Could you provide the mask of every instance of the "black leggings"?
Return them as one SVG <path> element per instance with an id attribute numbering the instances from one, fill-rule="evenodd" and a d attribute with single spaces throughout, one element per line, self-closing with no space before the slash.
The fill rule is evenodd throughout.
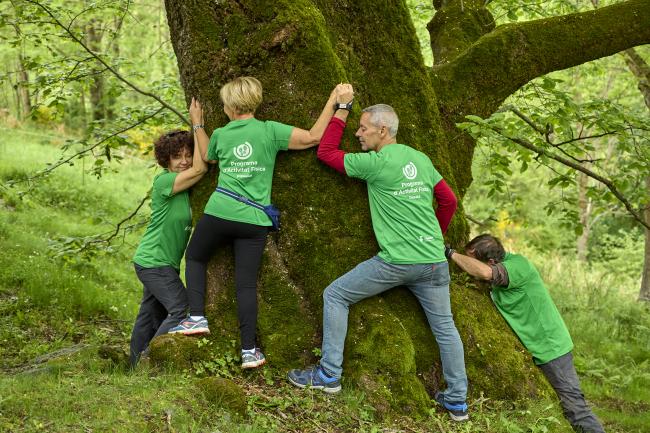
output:
<path id="1" fill-rule="evenodd" d="M 268 227 L 222 219 L 208 214 L 203 214 L 197 225 L 191 238 L 186 253 L 186 280 L 190 310 L 190 314 L 195 316 L 204 315 L 207 264 L 219 246 L 232 242 L 234 247 L 235 263 L 235 280 L 242 349 L 250 349 L 255 348 L 257 312 L 257 279 L 268 232 Z"/>

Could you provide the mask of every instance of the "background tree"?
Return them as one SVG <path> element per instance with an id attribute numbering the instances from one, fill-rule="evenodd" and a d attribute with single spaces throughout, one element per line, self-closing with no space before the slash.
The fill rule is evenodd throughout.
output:
<path id="1" fill-rule="evenodd" d="M 454 127 L 469 114 L 487 117 L 514 91 L 538 76 L 650 42 L 650 10 L 648 0 L 635 0 L 592 11 L 496 27 L 484 2 L 458 1 L 434 2 L 436 13 L 429 25 L 435 67 L 426 68 L 404 2 L 332 2 L 306 1 L 166 2 L 169 27 L 187 100 L 196 95 L 205 105 L 208 131 L 226 122 L 218 102 L 218 88 L 237 75 L 255 75 L 265 85 L 265 102 L 258 113 L 260 118 L 271 118 L 304 127 L 310 125 L 331 88 L 342 80 L 355 84 L 360 106 L 383 102 L 393 105 L 402 119 L 399 140 L 424 150 L 462 198 L 470 184 L 474 140 Z M 284 211 L 284 230 L 270 241 L 261 278 L 259 327 L 261 342 L 273 364 L 283 368 L 311 359 L 309 349 L 319 345 L 322 288 L 353 265 L 377 252 L 368 217 L 365 189 L 361 183 L 341 178 L 320 166 L 310 151 L 297 155 L 282 155 L 277 162 L 273 199 Z M 354 307 L 346 347 L 346 375 L 372 393 L 378 406 L 418 410 L 429 405 L 427 392 L 441 385 L 434 350 L 415 350 L 435 345 L 417 304 L 406 291 L 395 290 Z M 514 398 L 539 392 L 541 382 L 484 293 L 469 289 L 465 280 L 454 280 L 454 313 L 465 343 L 469 377 L 474 388 L 495 397 Z M 208 314 L 219 333 L 213 337 L 216 351 L 228 347 L 236 329 L 231 262 L 226 253 L 214 259 L 209 272 Z M 210 355 L 208 350 L 193 348 L 191 339 L 160 339 L 151 356 L 184 365 Z M 198 215 L 214 185 L 214 172 L 193 194 L 194 215 Z M 459 246 L 467 236 L 467 225 L 461 209 L 447 237 Z M 345 150 L 358 150 L 348 130 Z"/>
<path id="2" fill-rule="evenodd" d="M 630 70 L 638 80 L 638 88 L 643 97 L 646 106 L 650 111 L 650 65 L 633 49 L 629 49 L 624 51 L 625 60 Z M 639 300 L 643 301 L 650 302 L 650 228 L 645 227 L 644 231 L 645 235 L 644 264 L 640 291 L 639 294 Z M 646 223 L 650 224 L 650 167 L 646 166 L 645 189 L 646 199 L 644 203 L 645 208 L 644 215 Z"/>

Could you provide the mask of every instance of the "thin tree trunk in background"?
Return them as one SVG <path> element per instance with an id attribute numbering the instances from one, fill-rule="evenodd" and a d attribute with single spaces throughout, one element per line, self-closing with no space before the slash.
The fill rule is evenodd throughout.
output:
<path id="1" fill-rule="evenodd" d="M 98 120 L 106 118 L 106 111 L 104 102 L 105 94 L 105 76 L 96 68 L 90 88 L 90 100 L 93 120 Z M 97 20 L 93 19 L 88 23 L 86 35 L 87 44 L 91 50 L 97 53 L 101 52 L 102 33 Z"/>
<path id="2" fill-rule="evenodd" d="M 88 124 L 88 115 L 86 107 L 86 104 L 85 89 L 82 85 L 79 93 L 80 101 L 80 115 L 83 120 L 83 124 L 82 126 L 84 130 L 85 130 Z"/>
<path id="3" fill-rule="evenodd" d="M 24 59 L 21 53 L 18 56 L 18 67 L 19 69 L 17 87 L 17 93 L 20 103 L 18 111 L 18 117 L 21 119 L 26 119 L 31 112 L 32 107 L 30 93 L 28 85 L 29 83 L 29 76 L 24 64 Z"/>
<path id="4" fill-rule="evenodd" d="M 650 111 L 650 65 L 633 49 L 629 49 L 624 52 L 625 60 L 630 70 L 638 78 L 638 87 L 644 98 L 645 103 Z M 643 301 L 650 302 L 650 230 L 645 229 L 645 241 L 644 264 L 641 285 L 638 300 Z M 646 221 L 650 221 L 650 199 L 645 204 L 646 208 L 644 213 Z M 646 198 L 650 198 L 650 174 L 646 178 Z"/>
<path id="5" fill-rule="evenodd" d="M 638 300 L 641 301 L 650 302 L 650 231 L 646 227 L 645 232 L 645 241 L 644 264 L 642 280 Z M 650 203 L 647 203 L 645 211 L 645 217 L 646 221 L 650 221 Z M 650 197 L 650 175 L 646 177 L 646 192 Z"/>
<path id="6" fill-rule="evenodd" d="M 578 196 L 578 201 L 579 221 L 583 228 L 583 230 L 577 241 L 576 247 L 578 261 L 587 262 L 588 248 L 589 240 L 592 226 L 598 218 L 597 216 L 592 222 L 593 206 L 593 201 L 587 194 L 589 183 L 589 176 L 582 172 L 577 172 Z M 607 79 L 606 84 L 600 96 L 603 100 L 607 98 L 613 82 L 614 75 L 610 72 Z M 612 161 L 611 155 L 614 149 L 614 143 L 610 137 L 607 141 L 605 152 L 608 156 L 605 160 Z M 590 128 L 584 129 L 584 125 L 580 125 L 581 133 L 586 136 L 591 135 Z M 596 139 L 593 144 L 599 148 L 604 145 L 602 139 Z M 576 70 L 574 77 L 574 82 L 578 87 L 579 75 Z M 577 102 L 582 102 L 581 93 L 575 98 Z"/>
<path id="7" fill-rule="evenodd" d="M 646 106 L 650 109 L 650 65 L 632 48 L 624 51 L 624 57 L 629 68 L 638 80 L 638 87 L 644 98 Z"/>
<path id="8" fill-rule="evenodd" d="M 105 107 L 105 112 L 106 118 L 110 120 L 114 119 L 115 115 L 116 98 L 114 93 L 110 91 L 110 87 L 105 93 L 105 95 L 103 103 Z M 117 35 L 119 34 L 123 24 L 123 17 L 115 17 L 114 21 L 115 33 L 116 36 L 114 38 L 111 42 L 110 50 L 115 58 L 119 58 L 120 50 L 119 39 Z M 105 88 L 108 87 L 105 82 Z"/>
<path id="9" fill-rule="evenodd" d="M 589 178 L 586 174 L 579 172 L 578 175 L 578 197 L 579 219 L 582 226 L 583 230 L 577 241 L 577 255 L 579 261 L 587 262 L 588 243 L 591 227 L 590 220 L 592 208 L 591 200 L 587 196 L 587 190 Z"/>

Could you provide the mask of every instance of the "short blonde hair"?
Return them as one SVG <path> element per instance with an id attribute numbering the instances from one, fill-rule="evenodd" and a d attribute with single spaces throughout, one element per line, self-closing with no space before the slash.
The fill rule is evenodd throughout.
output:
<path id="1" fill-rule="evenodd" d="M 253 77 L 238 77 L 224 85 L 220 90 L 220 97 L 225 106 L 233 110 L 238 114 L 254 113 L 256 109 L 262 102 L 262 86 L 259 80 Z"/>

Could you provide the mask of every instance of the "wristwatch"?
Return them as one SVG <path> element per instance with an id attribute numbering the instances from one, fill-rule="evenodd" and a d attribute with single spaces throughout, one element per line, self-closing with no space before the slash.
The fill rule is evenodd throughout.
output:
<path id="1" fill-rule="evenodd" d="M 204 128 L 204 125 L 203 124 L 199 124 L 197 125 L 193 125 L 192 130 L 193 128 L 193 132 L 195 132 L 199 129 Z"/>
<path id="2" fill-rule="evenodd" d="M 347 103 L 335 103 L 334 106 L 334 111 L 341 109 L 349 111 L 351 111 L 353 103 L 353 101 L 351 101 Z"/>

